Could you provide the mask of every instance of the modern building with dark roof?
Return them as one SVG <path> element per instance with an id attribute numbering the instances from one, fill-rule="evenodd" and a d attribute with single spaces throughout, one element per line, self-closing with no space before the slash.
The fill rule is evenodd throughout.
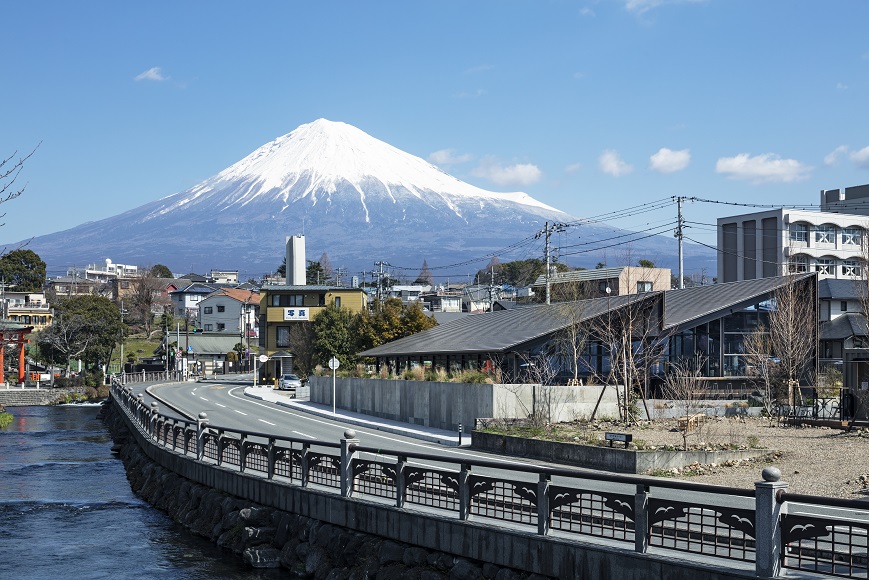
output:
<path id="1" fill-rule="evenodd" d="M 712 385 L 727 392 L 751 388 L 743 348 L 743 338 L 760 325 L 766 325 L 769 310 L 775 307 L 773 298 L 776 290 L 788 284 L 800 284 L 806 288 L 798 294 L 817 312 L 816 276 L 812 273 L 787 277 L 774 277 L 674 290 L 624 295 L 547 305 L 542 304 L 472 315 L 363 352 L 359 356 L 376 358 L 378 364 L 400 369 L 420 364 L 449 370 L 500 367 L 505 382 L 522 380 L 529 365 L 544 364 L 550 367 L 554 382 L 572 375 L 576 366 L 581 366 L 578 373 L 587 378 L 609 374 L 614 346 L 612 337 L 630 327 L 633 353 L 646 353 L 656 359 L 647 363 L 652 383 L 665 366 L 657 362 L 701 355 L 704 361 L 703 374 Z M 558 343 L 572 326 L 587 329 L 589 338 L 584 346 L 581 363 L 559 353 Z M 813 352 L 812 358 L 815 367 L 817 356 Z"/>

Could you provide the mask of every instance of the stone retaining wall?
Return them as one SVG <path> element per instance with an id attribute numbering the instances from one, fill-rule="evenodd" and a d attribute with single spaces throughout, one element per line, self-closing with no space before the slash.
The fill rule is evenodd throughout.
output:
<path id="1" fill-rule="evenodd" d="M 43 388 L 39 389 L 29 388 L 11 388 L 7 389 L 0 388 L 0 406 L 10 407 L 25 406 L 41 406 L 52 405 L 65 402 L 71 397 L 83 397 L 87 387 L 57 388 Z"/>
<path id="2" fill-rule="evenodd" d="M 623 578 L 634 580 L 691 580 L 700 577 L 710 580 L 753 579 L 755 568 L 723 569 L 713 564 L 661 555 L 636 553 L 626 546 L 577 541 L 514 530 L 482 521 L 463 521 L 429 511 L 400 509 L 388 504 L 342 497 L 333 493 L 249 475 L 176 454 L 156 444 L 137 430 L 114 402 L 109 402 L 107 420 L 135 491 L 183 525 L 244 556 L 245 561 L 256 567 L 283 567 L 290 570 L 292 577 L 343 580 L 369 578 L 383 579 L 416 578 L 423 580 L 470 579 Z"/>

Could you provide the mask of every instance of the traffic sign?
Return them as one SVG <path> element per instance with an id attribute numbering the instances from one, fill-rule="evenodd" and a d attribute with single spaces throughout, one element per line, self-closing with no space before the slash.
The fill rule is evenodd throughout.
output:
<path id="1" fill-rule="evenodd" d="M 339 360 L 335 357 L 334 356 L 329 360 L 328 364 L 329 368 L 333 370 L 337 370 L 338 369 L 340 365 Z"/>
<path id="2" fill-rule="evenodd" d="M 262 363 L 266 363 L 269 359 L 269 357 L 268 356 L 263 354 L 258 357 L 259 362 Z"/>

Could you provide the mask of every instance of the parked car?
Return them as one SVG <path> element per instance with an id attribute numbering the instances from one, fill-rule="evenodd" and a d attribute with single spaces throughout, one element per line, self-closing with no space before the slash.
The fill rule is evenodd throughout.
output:
<path id="1" fill-rule="evenodd" d="M 281 390 L 289 390 L 294 391 L 301 387 L 302 383 L 300 379 L 297 375 L 293 374 L 284 374 L 280 379 L 277 387 Z"/>

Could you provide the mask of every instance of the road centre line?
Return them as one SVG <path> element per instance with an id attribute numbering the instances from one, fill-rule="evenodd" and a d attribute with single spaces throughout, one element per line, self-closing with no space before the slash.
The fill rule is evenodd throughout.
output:
<path id="1" fill-rule="evenodd" d="M 276 424 L 265 420 L 260 418 L 258 420 L 261 422 L 265 423 L 272 426 L 276 426 Z"/>
<path id="2" fill-rule="evenodd" d="M 433 446 L 429 444 L 419 443 L 413 441 L 401 440 L 371 431 L 362 431 L 365 427 L 352 426 L 359 433 L 363 433 L 367 436 L 379 438 L 424 449 L 430 452 L 445 454 L 517 465 L 529 465 L 526 463 L 467 452 L 458 451 L 451 447 Z M 239 396 L 233 392 L 247 387 L 236 387 L 226 392 L 232 397 L 250 404 L 257 405 L 302 419 L 322 424 L 331 427 L 341 427 L 341 425 L 315 418 L 306 413 L 289 411 L 274 404 L 268 405 L 243 395 Z"/>
<path id="3" fill-rule="evenodd" d="M 225 405 L 218 403 L 214 403 L 218 406 L 221 407 L 226 408 L 226 405 Z"/>
<path id="4" fill-rule="evenodd" d="M 248 414 L 246 413 L 245 413 L 237 409 L 234 409 L 235 412 L 246 416 Z"/>
<path id="5" fill-rule="evenodd" d="M 302 436 L 305 437 L 312 439 L 316 439 L 316 437 L 310 435 L 297 431 L 292 431 L 292 432 Z"/>

